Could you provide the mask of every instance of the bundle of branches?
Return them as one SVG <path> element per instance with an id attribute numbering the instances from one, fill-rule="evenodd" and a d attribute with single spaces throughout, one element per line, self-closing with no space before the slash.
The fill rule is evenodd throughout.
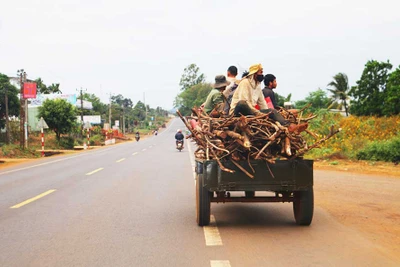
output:
<path id="1" fill-rule="evenodd" d="M 249 173 L 238 164 L 238 161 L 257 159 L 262 159 L 270 163 L 274 163 L 277 158 L 283 158 L 292 159 L 301 156 L 311 149 L 317 147 L 323 142 L 330 138 L 341 130 L 340 128 L 336 130 L 332 126 L 328 135 L 309 146 L 303 137 L 299 132 L 289 132 L 287 127 L 282 126 L 280 123 L 269 118 L 269 114 L 263 114 L 255 116 L 244 116 L 236 117 L 232 116 L 215 118 L 210 116 L 203 112 L 201 112 L 196 108 L 192 108 L 193 116 L 183 117 L 178 109 L 177 113 L 191 133 L 189 137 L 196 142 L 198 147 L 195 153 L 195 157 L 200 160 L 216 160 L 222 170 L 233 173 L 234 171 L 224 167 L 222 163 L 224 161 L 230 160 L 240 169 L 251 177 Z M 286 120 L 296 124 L 307 122 L 317 116 L 311 115 L 302 119 L 302 109 L 298 114 L 294 114 L 282 108 L 279 112 Z M 304 131 L 317 139 L 317 135 L 308 130 Z"/>

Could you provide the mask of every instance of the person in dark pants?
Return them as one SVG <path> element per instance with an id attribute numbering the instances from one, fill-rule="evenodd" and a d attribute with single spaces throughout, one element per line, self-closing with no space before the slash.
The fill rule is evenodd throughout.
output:
<path id="1" fill-rule="evenodd" d="M 295 125 L 284 119 L 282 115 L 274 108 L 269 108 L 264 98 L 264 96 L 261 90 L 260 83 L 264 80 L 263 71 L 261 64 L 255 64 L 250 67 L 249 73 L 240 83 L 233 96 L 230 112 L 231 115 L 232 113 L 236 116 L 245 115 L 243 116 L 252 115 L 259 115 L 262 113 L 270 113 L 269 116 L 272 119 L 279 122 L 283 126 L 288 127 L 288 132 L 299 132 L 303 131 L 307 128 L 308 124 L 303 124 Z M 260 106 L 260 111 L 255 108 L 256 104 Z"/>
<path id="2" fill-rule="evenodd" d="M 184 141 L 184 135 L 182 134 L 182 130 L 180 129 L 178 129 L 176 135 L 175 133 L 176 145 L 177 146 L 179 141 L 183 142 L 182 143 L 182 147 L 183 147 Z"/>

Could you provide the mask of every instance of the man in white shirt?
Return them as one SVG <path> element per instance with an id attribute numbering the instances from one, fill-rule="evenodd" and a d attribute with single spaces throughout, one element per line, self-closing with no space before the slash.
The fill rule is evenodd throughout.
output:
<path id="1" fill-rule="evenodd" d="M 260 84 L 264 80 L 263 69 L 261 64 L 256 64 L 249 67 L 249 73 L 246 78 L 242 79 L 234 93 L 232 100 L 231 107 L 229 113 L 236 116 L 245 115 L 258 115 L 262 113 L 270 113 L 269 117 L 274 120 L 279 122 L 283 126 L 288 127 L 288 132 L 300 132 L 305 130 L 309 125 L 306 123 L 296 125 L 291 123 L 283 118 L 283 117 L 277 110 L 273 109 L 269 109 L 263 95 Z M 256 103 L 260 108 L 258 111 L 255 107 Z"/>

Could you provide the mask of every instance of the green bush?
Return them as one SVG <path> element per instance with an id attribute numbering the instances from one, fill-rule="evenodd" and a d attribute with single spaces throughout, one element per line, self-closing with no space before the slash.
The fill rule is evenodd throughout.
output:
<path id="1" fill-rule="evenodd" d="M 90 145 L 93 146 L 99 146 L 103 144 L 104 142 L 104 136 L 100 135 L 95 135 L 90 137 Z"/>
<path id="2" fill-rule="evenodd" d="M 64 138 L 64 136 L 60 138 L 59 145 L 62 148 L 69 149 L 73 149 L 74 147 L 75 139 L 73 137 L 69 136 L 65 136 Z"/>
<path id="3" fill-rule="evenodd" d="M 362 149 L 357 153 L 357 159 L 366 160 L 386 161 L 389 162 L 400 162 L 400 135 L 396 137 L 389 140 L 379 141 L 374 141 L 368 144 Z"/>

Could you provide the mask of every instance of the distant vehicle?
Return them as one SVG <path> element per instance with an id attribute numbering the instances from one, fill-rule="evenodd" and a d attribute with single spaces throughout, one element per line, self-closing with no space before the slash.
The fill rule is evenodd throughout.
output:
<path id="1" fill-rule="evenodd" d="M 138 131 L 135 136 L 136 141 L 139 141 L 140 139 L 140 135 Z"/>
<path id="2" fill-rule="evenodd" d="M 183 140 L 178 140 L 177 143 L 176 148 L 177 148 L 179 152 L 181 152 L 183 148 Z"/>

